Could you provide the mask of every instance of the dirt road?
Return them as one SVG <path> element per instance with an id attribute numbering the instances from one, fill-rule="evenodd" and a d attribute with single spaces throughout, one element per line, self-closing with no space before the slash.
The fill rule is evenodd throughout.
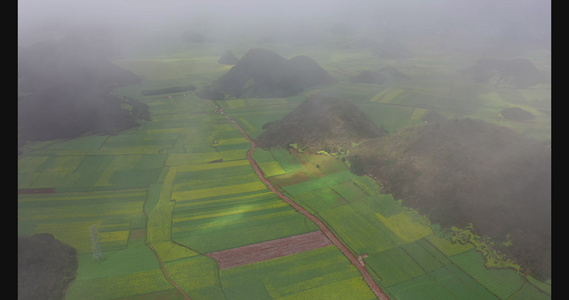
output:
<path id="1" fill-rule="evenodd" d="M 157 258 L 162 270 L 163 274 L 170 284 L 173 286 L 181 293 L 185 300 L 191 300 L 191 298 L 185 293 L 183 289 L 176 284 L 170 277 L 168 274 L 166 269 L 158 253 L 154 247 L 148 242 L 146 242 L 146 244 L 154 253 Z"/>
<path id="2" fill-rule="evenodd" d="M 248 135 L 235 121 L 230 118 L 223 112 L 222 108 L 218 107 L 217 111 L 234 124 L 241 132 L 247 140 L 251 143 L 251 147 L 247 154 L 247 158 L 251 164 L 258 176 L 266 185 L 272 191 L 298 211 L 307 217 L 315 223 L 334 245 L 338 247 L 356 268 L 359 270 L 367 284 L 377 297 L 382 300 L 387 300 L 389 299 L 373 279 L 367 269 L 360 263 L 355 255 L 342 243 L 322 221 L 289 198 L 280 192 L 279 190 L 272 186 L 256 162 L 252 157 L 252 153 L 256 146 L 253 140 Z"/>

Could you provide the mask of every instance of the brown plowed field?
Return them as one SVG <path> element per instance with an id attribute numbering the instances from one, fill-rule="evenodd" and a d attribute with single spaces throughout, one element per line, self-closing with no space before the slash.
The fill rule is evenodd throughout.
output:
<path id="1" fill-rule="evenodd" d="M 285 256 L 310 250 L 332 245 L 329 239 L 319 230 L 313 232 L 259 243 L 205 254 L 218 262 L 219 268 L 221 270 L 262 261 Z"/>

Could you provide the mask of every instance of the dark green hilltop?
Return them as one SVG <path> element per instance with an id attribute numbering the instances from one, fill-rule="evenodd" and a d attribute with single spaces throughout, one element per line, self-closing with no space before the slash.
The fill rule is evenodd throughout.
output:
<path id="1" fill-rule="evenodd" d="M 288 59 L 283 57 L 271 50 L 256 48 L 250 50 L 225 74 L 217 79 L 209 86 L 203 88 L 199 93 L 200 97 L 215 100 L 221 100 L 225 98 L 235 98 L 258 97 L 262 98 L 273 97 L 286 97 L 296 95 L 307 88 L 334 83 L 336 80 L 332 77 L 313 59 L 305 55 L 301 55 Z"/>

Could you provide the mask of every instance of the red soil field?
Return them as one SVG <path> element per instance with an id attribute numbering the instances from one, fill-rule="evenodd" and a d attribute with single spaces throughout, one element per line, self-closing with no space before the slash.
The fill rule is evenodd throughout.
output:
<path id="1" fill-rule="evenodd" d="M 324 235 L 322 231 L 318 230 L 313 232 L 293 236 L 235 248 L 209 253 L 204 255 L 212 258 L 218 262 L 219 268 L 221 270 L 239 266 L 272 259 L 302 252 L 327 246 L 332 245 L 329 239 Z"/>

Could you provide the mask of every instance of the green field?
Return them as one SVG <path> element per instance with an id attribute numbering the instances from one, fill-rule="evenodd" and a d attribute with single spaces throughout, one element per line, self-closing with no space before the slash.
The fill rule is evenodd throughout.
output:
<path id="1" fill-rule="evenodd" d="M 237 267 L 221 271 L 221 280 L 226 292 L 227 299 L 251 299 L 252 295 L 261 299 L 309 299 L 313 298 L 322 299 L 374 299 L 375 295 L 371 292 L 357 271 L 350 264 L 343 254 L 334 245 L 267 261 Z"/>
<path id="2" fill-rule="evenodd" d="M 66 299 L 183 299 L 183 295 L 167 279 L 158 260 L 163 262 L 166 273 L 191 299 L 375 299 L 358 272 L 334 245 L 235 268 L 219 270 L 216 262 L 203 254 L 315 231 L 317 226 L 271 192 L 257 176 L 246 158 L 250 145 L 236 126 L 215 111 L 216 104 L 253 138 L 264 131 L 263 126 L 285 116 L 316 90 L 308 90 L 295 97 L 260 99 L 228 99 L 215 102 L 198 98 L 196 93 L 145 97 L 141 90 L 207 84 L 231 68 L 217 63 L 218 58 L 196 49 L 175 48 L 175 51 L 118 60 L 117 65 L 145 78 L 142 83 L 116 89 L 112 93 L 140 100 L 149 105 L 151 120 L 140 127 L 115 136 L 92 136 L 30 144 L 18 161 L 18 190 L 49 189 L 50 193 L 18 194 L 18 235 L 30 235 L 46 232 L 77 249 L 79 264 L 76 279 L 68 290 Z M 551 299 L 551 284 L 541 282 L 510 269 L 485 269 L 484 259 L 472 244 L 455 244 L 434 234 L 429 220 L 402 205 L 402 201 L 384 193 L 372 178 L 353 175 L 342 161 L 332 156 L 311 154 L 280 148 L 269 151 L 256 148 L 252 155 L 273 185 L 324 222 L 356 256 L 363 255 L 366 267 L 386 293 L 393 299 Z M 384 60 L 356 50 L 284 47 L 283 54 L 303 53 L 314 57 L 340 81 L 321 90 L 348 97 L 376 124 L 392 132 L 402 127 L 422 124 L 424 115 L 435 111 L 446 117 L 472 117 L 507 126 L 527 135 L 542 139 L 551 138 L 551 119 L 544 111 L 550 110 L 550 86 L 544 85 L 522 90 L 498 88 L 454 78 L 453 73 L 462 57 L 453 55 L 450 63 L 435 57 L 416 57 L 403 62 Z M 349 82 L 349 78 L 361 70 L 393 64 L 411 77 L 407 80 L 400 79 L 376 85 Z M 513 122 L 500 117 L 499 110 L 509 106 L 520 106 L 538 116 L 532 122 Z M 89 227 L 96 226 L 104 258 L 99 264 L 93 260 Z"/>
<path id="3" fill-rule="evenodd" d="M 273 183 L 279 183 L 291 198 L 324 221 L 355 255 L 366 255 L 365 262 L 368 269 L 385 292 L 396 299 L 506 299 L 534 295 L 538 299 L 550 297 L 550 285 L 531 284 L 536 281 L 512 269 L 486 269 L 485 260 L 472 244 L 454 244 L 447 240 L 435 236 L 429 220 L 415 211 L 403 206 L 390 195 L 379 194 L 380 187 L 366 176 L 360 177 L 340 171 L 299 183 L 291 183 L 286 186 L 287 181 L 278 179 L 302 173 L 304 169 L 270 178 Z M 320 162 L 323 155 L 296 155 L 297 161 L 304 164 L 312 158 Z"/>

